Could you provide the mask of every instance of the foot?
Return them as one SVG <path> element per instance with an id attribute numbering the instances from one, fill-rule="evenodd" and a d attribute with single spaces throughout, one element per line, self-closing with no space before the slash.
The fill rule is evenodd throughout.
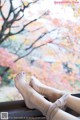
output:
<path id="1" fill-rule="evenodd" d="M 33 104 L 31 104 L 29 98 L 30 100 L 31 91 L 30 93 L 31 87 L 27 84 L 26 83 L 26 74 L 23 72 L 22 72 L 16 76 L 14 80 L 16 88 L 17 88 L 24 98 L 25 100 L 26 98 L 26 106 L 30 108 L 34 108 Z M 25 93 L 25 91 L 26 91 L 26 92 Z"/>
<path id="2" fill-rule="evenodd" d="M 19 90 L 23 97 L 25 101 L 25 103 L 27 107 L 32 109 L 35 108 L 39 110 L 44 114 L 46 114 L 48 109 L 52 103 L 48 102 L 43 96 L 38 93 L 29 85 L 25 82 L 26 77 L 25 73 L 21 72 L 23 73 L 18 74 L 15 79 L 14 82 L 15 80 L 15 84 L 18 90 Z"/>
<path id="3" fill-rule="evenodd" d="M 14 81 L 16 86 L 16 87 L 20 86 L 20 83 L 25 84 L 26 82 L 26 76 L 25 72 L 22 72 L 20 73 L 16 76 Z"/>
<path id="4" fill-rule="evenodd" d="M 46 97 L 52 102 L 53 102 L 60 98 L 60 97 L 65 93 L 61 91 L 54 88 L 49 87 L 41 83 L 38 79 L 33 76 L 31 78 L 30 84 L 33 88 L 34 89 L 39 93 Z"/>

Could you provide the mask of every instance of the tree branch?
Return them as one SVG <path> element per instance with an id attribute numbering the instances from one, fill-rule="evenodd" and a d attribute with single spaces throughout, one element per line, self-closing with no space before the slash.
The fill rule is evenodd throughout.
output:
<path id="1" fill-rule="evenodd" d="M 23 5 L 23 7 L 22 11 L 24 11 L 24 9 L 29 7 L 31 4 L 36 3 L 41 0 L 36 0 L 33 2 L 29 2 L 28 5 L 25 5 L 23 1 L 21 0 Z"/>
<path id="2" fill-rule="evenodd" d="M 6 1 L 7 0 L 5 0 L 2 6 L 1 4 L 0 6 L 0 12 L 3 19 L 5 22 L 6 17 L 5 19 L 4 15 L 2 11 L 2 7 L 3 7 Z M 0 5 L 1 3 L 1 2 L 0 0 Z"/>
<path id="3" fill-rule="evenodd" d="M 10 36 L 18 34 L 22 32 L 25 28 L 27 26 L 32 23 L 36 21 L 46 14 L 46 12 L 37 18 L 33 20 L 28 23 L 27 23 L 24 25 L 23 26 L 20 30 L 15 33 L 13 33 L 11 32 L 11 28 L 14 22 L 17 21 L 21 20 L 22 19 L 24 15 L 23 14 L 20 18 L 19 15 L 19 13 L 24 11 L 25 8 L 29 7 L 29 5 L 30 5 L 39 1 L 40 0 L 35 0 L 34 2 L 30 2 L 26 7 L 23 2 L 22 0 L 23 9 L 21 9 L 16 13 L 15 14 L 14 9 L 12 4 L 12 0 L 9 0 L 10 4 L 10 8 L 7 18 L 4 17 L 2 13 L 2 15 L 4 20 L 4 25 L 3 23 L 0 35 L 0 43 L 4 42 L 4 40 L 8 38 Z M 9 18 L 12 12 L 13 12 L 14 16 L 12 20 L 8 21 Z M 9 31 L 6 35 L 5 32 L 7 28 L 9 28 Z M 20 7 L 22 6 L 19 6 L 19 7 L 15 9 L 15 10 L 19 8 Z M 19 17 L 19 18 L 18 19 L 18 17 Z"/>
<path id="4" fill-rule="evenodd" d="M 33 52 L 34 50 L 39 48 L 47 44 L 42 44 L 33 48 L 26 54 L 16 59 L 15 62 L 16 62 L 21 59 L 27 56 Z"/>
<path id="5" fill-rule="evenodd" d="M 2 8 L 4 5 L 6 1 L 6 0 L 4 2 L 2 6 L 1 4 L 1 0 L 0 1 L 0 7 Z"/>
<path id="6" fill-rule="evenodd" d="M 22 19 L 24 15 L 24 14 L 19 18 L 15 20 L 18 21 Z"/>
<path id="7" fill-rule="evenodd" d="M 15 33 L 10 32 L 9 36 L 15 35 L 21 33 L 25 28 L 25 27 L 34 22 L 38 20 L 43 16 L 44 16 L 46 12 L 37 18 L 24 25 L 23 25 L 22 29 Z"/>
<path id="8" fill-rule="evenodd" d="M 31 52 L 33 52 L 33 50 L 34 50 L 45 45 L 47 45 L 45 43 L 35 47 L 32 46 L 39 40 L 42 38 L 46 35 L 56 30 L 55 29 L 52 29 L 52 30 L 47 32 L 47 33 L 45 33 L 42 35 L 38 37 L 38 39 L 37 39 L 30 45 L 31 46 L 25 49 L 25 50 L 30 50 L 27 54 L 20 57 L 15 60 L 15 62 L 21 59 L 21 58 L 23 58 L 29 55 Z M 49 42 L 50 43 L 50 42 Z M 31 48 L 32 48 L 32 49 Z M 31 50 L 30 49 L 31 49 Z"/>
<path id="9" fill-rule="evenodd" d="M 43 28 L 45 26 L 41 26 L 43 27 L 40 27 L 34 30 L 30 31 L 27 32 L 35 32 Z"/>
<path id="10" fill-rule="evenodd" d="M 33 45 L 45 36 L 50 33 L 56 30 L 57 29 L 52 29 L 52 30 L 44 33 L 39 36 L 29 47 L 24 50 L 26 50 L 31 49 L 29 48 L 33 47 Z"/>

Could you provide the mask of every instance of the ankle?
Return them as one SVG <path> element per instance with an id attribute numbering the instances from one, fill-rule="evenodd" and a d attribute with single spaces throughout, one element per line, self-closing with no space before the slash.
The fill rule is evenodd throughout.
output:
<path id="1" fill-rule="evenodd" d="M 46 116 L 47 120 L 53 120 L 55 116 L 56 115 L 59 108 L 57 107 L 55 103 L 53 103 L 49 108 L 47 112 L 47 115 Z"/>

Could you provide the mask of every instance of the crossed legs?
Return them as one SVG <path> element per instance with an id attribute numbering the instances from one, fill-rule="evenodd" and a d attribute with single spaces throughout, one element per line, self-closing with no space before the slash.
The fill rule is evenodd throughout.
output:
<path id="1" fill-rule="evenodd" d="M 49 87 L 41 83 L 36 77 L 32 76 L 31 79 L 30 84 L 32 87 L 34 89 L 39 93 L 47 98 L 52 102 L 54 102 L 55 101 L 63 95 L 65 94 L 65 92 L 58 90 L 54 88 Z"/>
<path id="2" fill-rule="evenodd" d="M 65 94 L 65 92 L 58 90 L 54 88 L 49 87 L 41 83 L 37 78 L 33 77 L 32 76 L 30 83 L 31 85 L 36 91 L 44 96 L 45 96 L 52 102 L 53 102 L 58 99 Z M 80 98 L 75 97 L 71 95 L 69 95 L 66 103 L 66 106 L 70 108 L 76 112 L 80 114 Z"/>
<path id="3" fill-rule="evenodd" d="M 48 88 L 48 90 L 47 87 L 40 83 L 37 83 L 40 81 L 36 80 L 36 78 L 32 77 L 30 84 L 30 85 L 27 84 L 25 80 L 26 80 L 25 73 L 21 72 L 23 73 L 18 74 L 15 79 L 14 82 L 15 80 L 15 84 L 18 90 L 19 90 L 23 97 L 25 101 L 26 106 L 30 108 L 31 109 L 35 108 L 39 110 L 43 113 L 43 115 L 47 117 L 47 120 L 72 120 L 70 119 L 74 120 L 78 120 L 77 118 L 65 112 L 58 108 L 54 109 L 56 108 L 54 106 L 51 112 L 49 112 L 51 107 L 56 105 L 55 104 L 55 103 L 50 102 L 45 99 L 42 95 L 46 96 L 47 97 L 52 101 L 52 100 L 54 101 L 59 98 L 63 95 L 63 92 L 61 92 L 55 89 L 52 89 Z M 37 82 L 36 84 L 35 79 Z M 39 86 L 41 85 L 42 87 Z M 48 91 L 47 93 L 46 90 Z"/>

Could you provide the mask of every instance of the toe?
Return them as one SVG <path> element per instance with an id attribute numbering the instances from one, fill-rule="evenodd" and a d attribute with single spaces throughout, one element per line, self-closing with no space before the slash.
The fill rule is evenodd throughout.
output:
<path id="1" fill-rule="evenodd" d="M 31 83 L 36 83 L 37 80 L 35 76 L 31 76 Z"/>
<path id="2" fill-rule="evenodd" d="M 25 73 L 26 72 L 22 71 L 22 75 L 25 75 Z"/>
<path id="3" fill-rule="evenodd" d="M 35 77 L 33 76 L 30 77 L 32 78 L 30 79 L 35 80 Z"/>
<path id="4" fill-rule="evenodd" d="M 23 70 L 21 73 L 21 77 L 26 76 L 25 72 Z"/>
<path id="5" fill-rule="evenodd" d="M 17 81 L 22 77 L 21 73 L 20 73 L 16 75 L 15 80 Z"/>
<path id="6" fill-rule="evenodd" d="M 21 78 L 26 74 L 23 73 L 25 72 L 22 72 L 17 75 L 19 80 Z"/>
<path id="7" fill-rule="evenodd" d="M 31 76 L 30 84 L 33 85 L 35 81 L 35 77 L 33 76 Z"/>
<path id="8" fill-rule="evenodd" d="M 22 72 L 18 74 L 20 75 L 18 75 L 20 79 L 22 77 L 22 73 Z"/>

